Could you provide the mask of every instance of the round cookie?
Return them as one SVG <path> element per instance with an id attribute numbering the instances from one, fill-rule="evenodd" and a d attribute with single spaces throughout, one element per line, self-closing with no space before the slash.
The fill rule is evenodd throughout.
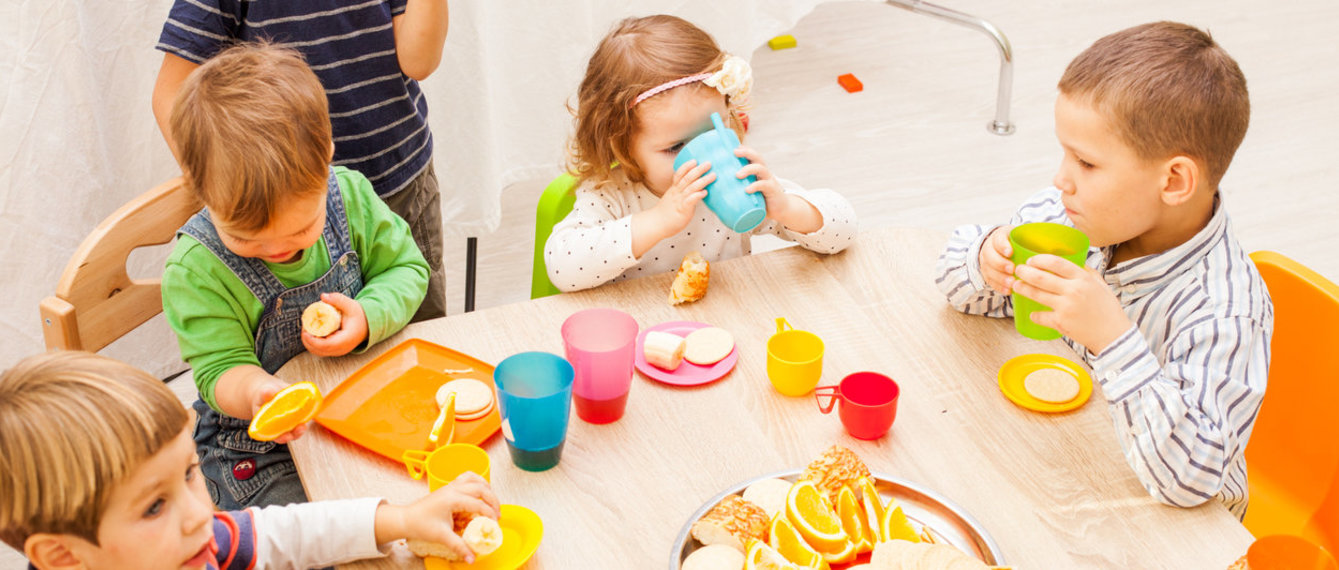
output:
<path id="1" fill-rule="evenodd" d="M 456 392 L 456 413 L 458 419 L 471 419 L 481 412 L 486 413 L 493 403 L 493 391 L 488 385 L 478 380 L 465 378 L 450 381 L 442 385 L 436 393 L 436 401 L 439 408 L 444 405 L 448 394 L 452 392 Z"/>
<path id="2" fill-rule="evenodd" d="M 1077 397 L 1080 391 L 1080 385 L 1077 379 L 1067 372 L 1053 368 L 1042 368 L 1031 373 L 1024 379 L 1023 386 L 1026 392 L 1034 398 L 1045 403 L 1058 404 L 1068 402 Z"/>
<path id="3" fill-rule="evenodd" d="M 689 333 L 685 338 L 684 360 L 697 365 L 706 366 L 714 364 L 729 355 L 734 350 L 734 341 L 732 335 L 726 330 L 715 327 L 706 327 Z"/>

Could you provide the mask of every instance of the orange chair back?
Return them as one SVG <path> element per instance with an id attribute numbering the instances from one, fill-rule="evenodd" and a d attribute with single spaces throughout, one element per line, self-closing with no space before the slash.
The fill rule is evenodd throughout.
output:
<path id="1" fill-rule="evenodd" d="M 1243 523 L 1257 537 L 1273 534 L 1297 534 L 1334 552 L 1339 552 L 1339 285 L 1279 253 L 1263 251 L 1251 255 L 1267 286 L 1274 305 L 1275 319 L 1267 390 L 1246 451 L 1250 503 Z"/>

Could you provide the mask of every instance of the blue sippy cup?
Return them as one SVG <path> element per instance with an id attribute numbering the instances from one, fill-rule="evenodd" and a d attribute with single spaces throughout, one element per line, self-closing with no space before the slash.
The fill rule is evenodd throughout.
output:
<path id="1" fill-rule="evenodd" d="M 746 193 L 745 189 L 757 179 L 751 175 L 743 179 L 736 177 L 737 172 L 750 162 L 734 155 L 734 151 L 741 143 L 735 132 L 725 126 L 719 114 L 712 113 L 711 118 L 713 129 L 702 133 L 690 140 L 678 154 L 673 165 L 676 170 L 689 160 L 695 160 L 699 163 L 711 162 L 711 171 L 716 174 L 716 179 L 705 187 L 707 192 L 704 202 L 726 226 L 739 233 L 750 231 L 761 223 L 766 216 L 765 201 L 761 193 Z"/>

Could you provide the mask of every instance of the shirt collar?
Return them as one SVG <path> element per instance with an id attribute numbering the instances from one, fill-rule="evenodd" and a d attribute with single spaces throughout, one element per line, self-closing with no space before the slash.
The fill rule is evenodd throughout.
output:
<path id="1" fill-rule="evenodd" d="M 1174 280 L 1195 265 L 1195 260 L 1203 258 L 1204 254 L 1222 241 L 1227 234 L 1228 226 L 1225 210 L 1222 206 L 1220 196 L 1215 196 L 1213 206 L 1214 212 L 1206 226 L 1185 242 L 1165 251 L 1125 261 L 1103 271 L 1106 282 L 1120 293 L 1122 297 L 1139 297 L 1157 290 Z M 1102 249 L 1101 267 L 1105 267 L 1107 261 L 1115 251 L 1114 245 Z"/>

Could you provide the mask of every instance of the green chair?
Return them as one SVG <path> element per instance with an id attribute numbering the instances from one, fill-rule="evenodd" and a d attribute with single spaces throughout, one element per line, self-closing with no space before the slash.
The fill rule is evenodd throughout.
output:
<path id="1" fill-rule="evenodd" d="M 544 257 L 544 247 L 554 225 L 563 219 L 573 208 L 575 198 L 576 178 L 569 173 L 565 173 L 552 180 L 544 190 L 537 205 L 536 216 L 531 295 L 532 299 L 553 295 L 562 292 L 548 279 Z"/>

